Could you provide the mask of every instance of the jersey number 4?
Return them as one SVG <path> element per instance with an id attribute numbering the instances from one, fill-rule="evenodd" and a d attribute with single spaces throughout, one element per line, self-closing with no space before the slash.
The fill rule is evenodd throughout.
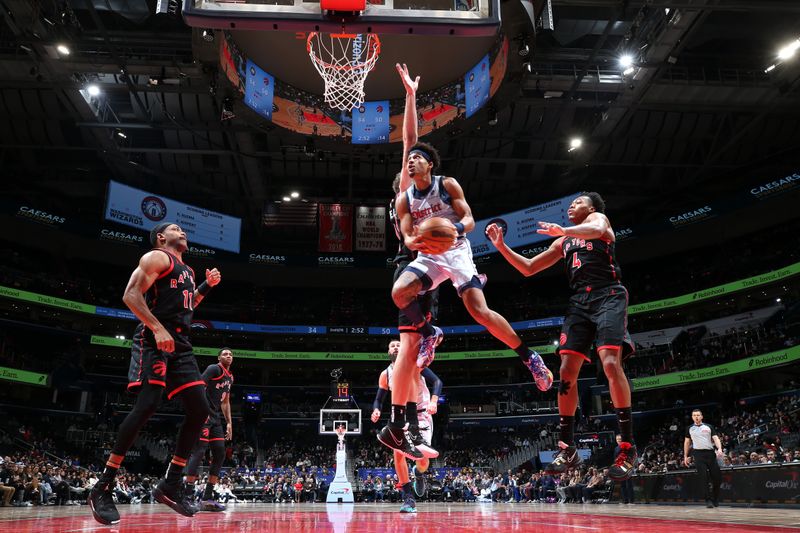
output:
<path id="1" fill-rule="evenodd" d="M 582 263 L 578 257 L 578 253 L 576 251 L 572 256 L 572 266 L 575 270 L 581 267 Z"/>

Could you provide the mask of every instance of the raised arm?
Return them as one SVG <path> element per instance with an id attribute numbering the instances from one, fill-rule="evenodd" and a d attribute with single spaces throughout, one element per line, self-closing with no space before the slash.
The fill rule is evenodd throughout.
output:
<path id="1" fill-rule="evenodd" d="M 537 233 L 556 237 L 563 236 L 580 238 L 585 239 L 595 239 L 604 237 L 610 231 L 610 224 L 608 219 L 604 214 L 596 212 L 591 212 L 582 223 L 574 226 L 567 227 L 563 227 L 557 224 L 545 222 L 539 222 L 540 228 Z"/>
<path id="2" fill-rule="evenodd" d="M 561 246 L 564 238 L 554 240 L 548 249 L 531 258 L 527 258 L 513 251 L 504 241 L 502 229 L 495 224 L 490 224 L 486 230 L 486 234 L 490 241 L 498 250 L 505 259 L 521 273 L 525 276 L 529 277 L 556 264 L 562 257 Z"/>
<path id="3" fill-rule="evenodd" d="M 406 163 L 410 149 L 418 141 L 418 122 L 416 104 L 416 94 L 419 84 L 420 77 L 418 75 L 413 81 L 405 64 L 401 66 L 398 62 L 396 68 L 406 90 L 405 108 L 403 122 L 403 156 L 401 164 L 401 169 L 400 192 L 405 191 L 411 184 L 411 180 Z"/>

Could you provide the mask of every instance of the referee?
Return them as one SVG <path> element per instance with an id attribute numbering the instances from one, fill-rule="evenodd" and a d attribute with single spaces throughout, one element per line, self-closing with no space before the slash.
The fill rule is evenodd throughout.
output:
<path id="1" fill-rule="evenodd" d="M 693 424 L 687 428 L 684 444 L 684 465 L 689 466 L 689 451 L 691 446 L 693 460 L 696 466 L 701 486 L 701 491 L 705 496 L 707 508 L 718 507 L 721 478 L 721 473 L 716 459 L 723 455 L 721 442 L 714 427 L 703 422 L 703 413 L 698 409 L 693 409 L 692 414 Z M 709 476 L 712 483 L 712 492 L 709 496 L 708 485 Z M 716 455 L 714 452 L 716 446 Z"/>

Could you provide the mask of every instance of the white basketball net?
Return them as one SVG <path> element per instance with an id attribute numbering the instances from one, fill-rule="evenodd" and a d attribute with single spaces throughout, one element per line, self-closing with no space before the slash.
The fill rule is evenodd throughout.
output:
<path id="1" fill-rule="evenodd" d="M 380 40 L 377 34 L 335 34 L 310 32 L 307 39 L 307 49 L 312 62 L 324 81 L 324 101 L 333 108 L 348 111 L 361 106 L 365 100 L 364 85 L 366 78 L 377 62 L 380 52 Z"/>

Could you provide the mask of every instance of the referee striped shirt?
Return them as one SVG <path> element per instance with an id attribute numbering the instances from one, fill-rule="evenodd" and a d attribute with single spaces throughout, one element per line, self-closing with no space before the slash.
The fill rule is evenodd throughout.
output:
<path id="1" fill-rule="evenodd" d="M 704 422 L 698 425 L 694 424 L 687 427 L 686 437 L 692 439 L 692 448 L 695 450 L 714 450 L 713 436 L 717 435 L 716 429 L 711 425 Z"/>

